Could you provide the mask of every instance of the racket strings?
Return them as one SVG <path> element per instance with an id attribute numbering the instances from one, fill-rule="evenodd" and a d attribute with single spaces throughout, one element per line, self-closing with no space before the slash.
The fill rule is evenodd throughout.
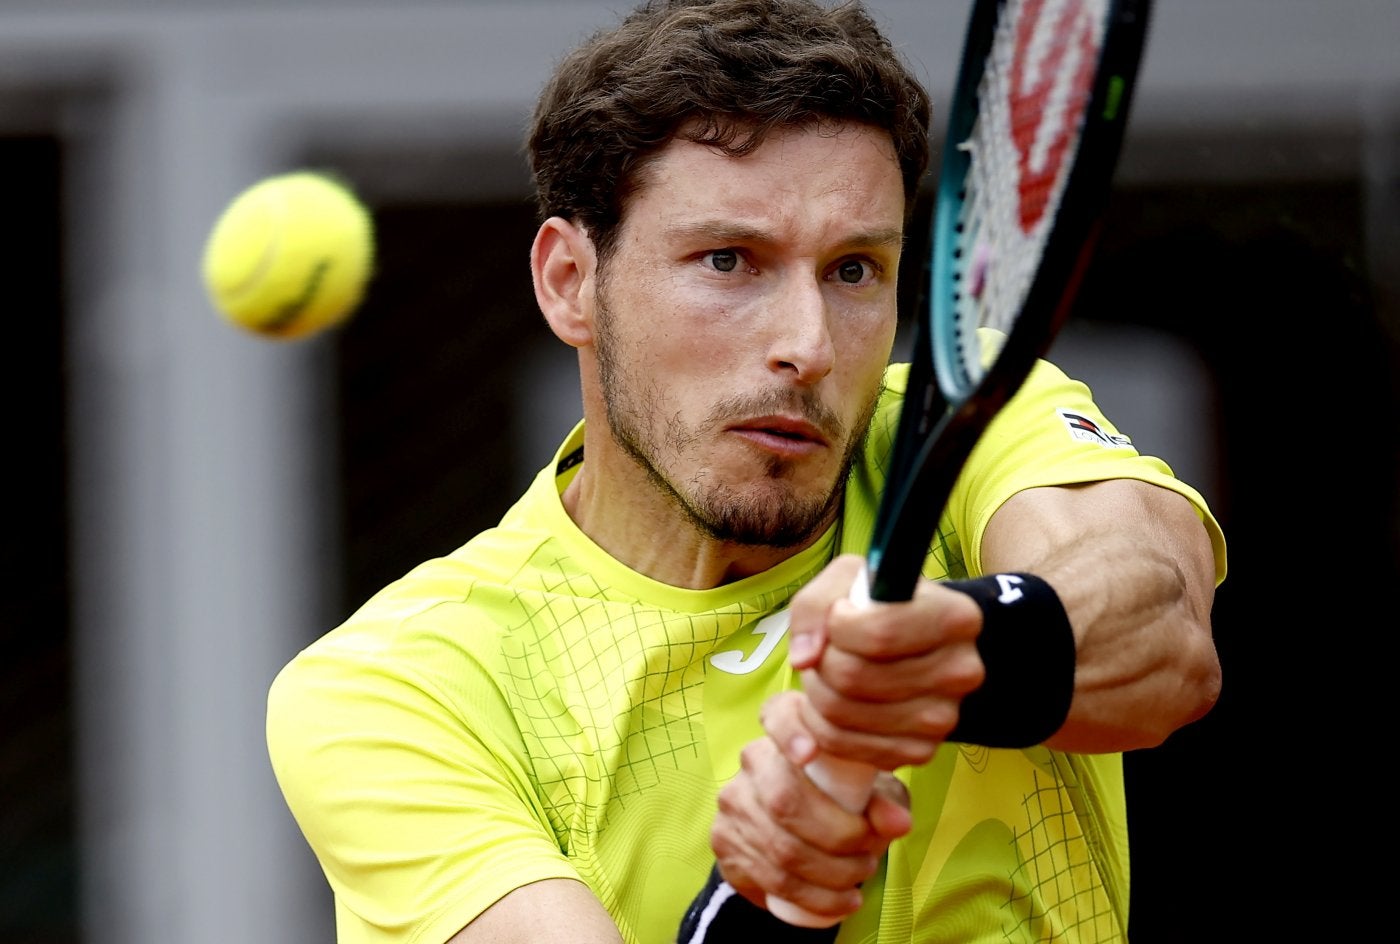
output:
<path id="1" fill-rule="evenodd" d="M 995 355 L 998 339 L 1009 333 L 1022 309 L 1041 260 L 1073 163 L 1108 14 L 1108 0 L 1008 0 L 998 23 L 978 89 L 979 113 L 962 148 L 968 153 L 969 163 L 959 221 L 957 316 L 960 366 L 966 384 L 976 384 Z"/>

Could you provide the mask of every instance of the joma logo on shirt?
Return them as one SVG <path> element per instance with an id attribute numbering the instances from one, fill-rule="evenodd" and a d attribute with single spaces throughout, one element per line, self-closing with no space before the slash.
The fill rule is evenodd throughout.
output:
<path id="1" fill-rule="evenodd" d="M 710 657 L 710 663 L 716 668 L 728 674 L 741 675 L 750 673 L 760 667 L 785 636 L 790 624 L 790 612 L 785 609 L 765 617 L 753 626 L 749 633 L 762 637 L 759 643 L 752 653 L 747 655 L 740 649 L 725 650 L 714 654 Z"/>

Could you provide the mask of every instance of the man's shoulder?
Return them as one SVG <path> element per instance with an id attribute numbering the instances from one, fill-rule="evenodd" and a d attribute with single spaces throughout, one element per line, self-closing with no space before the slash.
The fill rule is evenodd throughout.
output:
<path id="1" fill-rule="evenodd" d="M 897 361 L 887 365 L 884 372 L 883 389 L 882 394 L 887 397 L 891 396 L 902 397 L 906 390 L 910 368 L 910 363 Z"/>

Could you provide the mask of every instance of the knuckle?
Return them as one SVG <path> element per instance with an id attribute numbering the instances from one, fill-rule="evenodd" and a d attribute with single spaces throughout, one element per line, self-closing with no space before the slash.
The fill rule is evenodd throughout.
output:
<path id="1" fill-rule="evenodd" d="M 831 657 L 822 668 L 822 680 L 827 691 L 823 704 L 828 706 L 840 698 L 861 703 L 860 710 L 864 710 L 871 704 L 878 704 L 898 699 L 904 685 L 886 665 L 886 671 L 882 672 L 863 659 L 848 655 Z"/>
<path id="2" fill-rule="evenodd" d="M 855 691 L 861 680 L 860 664 L 856 660 L 848 658 L 832 657 L 823 666 L 823 679 L 833 692 L 849 695 Z"/>
<path id="3" fill-rule="evenodd" d="M 794 837 L 788 834 L 781 834 L 773 839 L 770 849 L 771 862 L 786 876 L 792 875 L 805 861 L 805 850 L 802 843 Z M 790 880 L 779 882 L 785 886 L 790 885 Z"/>
<path id="4" fill-rule="evenodd" d="M 969 645 L 969 649 L 962 659 L 957 660 L 954 666 L 954 682 L 962 687 L 960 695 L 974 690 L 982 685 L 985 680 L 986 674 L 985 665 L 974 647 Z"/>
<path id="5" fill-rule="evenodd" d="M 785 829 L 789 829 L 798 822 L 804 810 L 805 805 L 795 791 L 784 790 L 778 792 L 770 799 L 769 806 L 770 814 L 775 822 Z"/>
<path id="6" fill-rule="evenodd" d="M 875 652 L 888 652 L 895 651 L 905 635 L 895 621 L 888 619 L 871 619 L 862 630 L 863 641 L 867 644 L 868 651 Z"/>
<path id="7" fill-rule="evenodd" d="M 741 769 L 751 772 L 761 764 L 765 751 L 766 741 L 761 738 L 750 742 L 743 747 L 740 752 L 740 761 Z"/>
<path id="8" fill-rule="evenodd" d="M 919 715 L 919 734 L 930 738 L 941 739 L 955 727 L 959 716 L 959 704 L 953 701 L 940 699 L 929 703 Z"/>
<path id="9" fill-rule="evenodd" d="M 711 850 L 719 860 L 733 855 L 737 852 L 739 847 L 730 836 L 728 832 L 720 823 L 716 822 L 712 827 L 710 833 L 710 842 Z"/>

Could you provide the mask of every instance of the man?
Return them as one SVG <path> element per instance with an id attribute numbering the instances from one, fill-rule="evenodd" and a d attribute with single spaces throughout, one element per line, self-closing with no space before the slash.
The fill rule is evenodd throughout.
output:
<path id="1" fill-rule="evenodd" d="M 578 350 L 585 418 L 500 525 L 394 583 L 285 667 L 269 694 L 268 743 L 280 784 L 335 893 L 339 942 L 669 942 L 712 866 L 755 910 L 777 897 L 839 922 L 841 941 L 1122 941 L 1127 930 L 1127 853 L 1119 751 L 1151 745 L 1210 709 L 1220 684 L 1208 619 L 1214 587 L 1224 571 L 1223 540 L 1202 499 L 1156 459 L 1073 439 L 1055 409 L 1073 409 L 1112 429 L 1080 386 L 1043 364 L 976 452 L 954 495 L 926 571 L 959 583 L 923 582 L 913 601 L 859 610 L 845 603 L 867 542 L 902 387 L 902 368 L 887 368 L 896 329 L 896 277 L 910 209 L 928 160 L 929 99 L 858 4 L 828 10 L 808 0 L 676 0 L 646 5 L 563 60 L 540 98 L 529 147 L 544 218 L 530 253 L 537 302 L 556 335 Z M 1060 645 L 1069 658 L 1003 722 L 972 706 L 1002 671 L 984 652 L 984 574 L 1015 573 L 1043 605 L 1027 632 Z M 804 774 L 817 752 L 869 762 L 886 771 L 869 806 L 854 814 L 829 801 Z"/>

